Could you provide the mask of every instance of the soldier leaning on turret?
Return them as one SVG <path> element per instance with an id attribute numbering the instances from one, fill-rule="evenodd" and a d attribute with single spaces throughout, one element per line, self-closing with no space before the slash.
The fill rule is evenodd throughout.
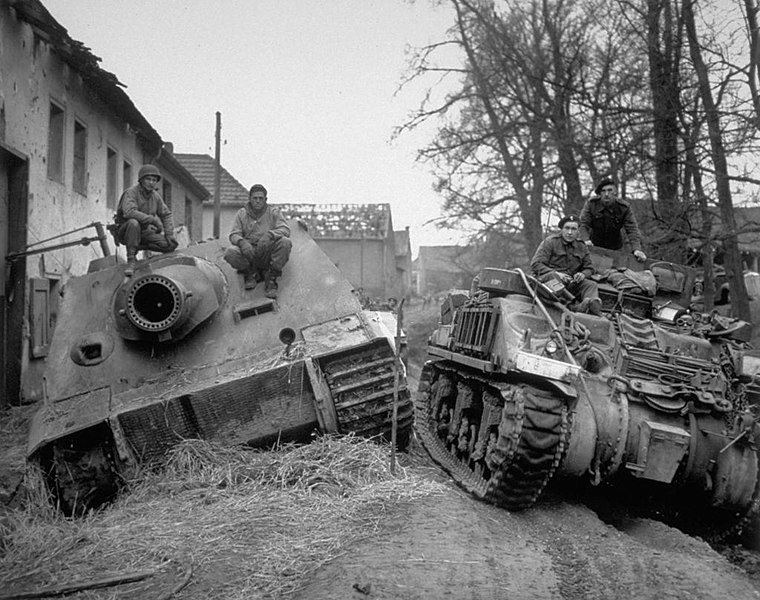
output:
<path id="1" fill-rule="evenodd" d="M 177 249 L 178 243 L 174 235 L 172 214 L 155 187 L 161 179 L 161 175 L 157 167 L 148 163 L 140 168 L 138 176 L 138 184 L 125 190 L 120 199 L 115 219 L 116 229 L 115 237 L 117 242 L 126 245 L 128 263 L 135 263 L 137 250 L 142 249 L 164 253 Z"/>
<path id="2" fill-rule="evenodd" d="M 646 260 L 646 254 L 642 251 L 641 234 L 636 219 L 629 204 L 621 199 L 617 198 L 617 186 L 611 178 L 603 178 L 595 188 L 595 195 L 587 200 L 580 213 L 580 238 L 589 246 L 593 245 L 614 250 L 621 250 L 623 246 L 621 231 L 625 230 L 634 255 L 637 261 L 642 262 Z"/>
<path id="3" fill-rule="evenodd" d="M 267 190 L 262 184 L 254 184 L 249 191 L 249 202 L 236 213 L 235 220 L 229 235 L 229 242 L 234 245 L 225 252 L 224 259 L 239 272 L 244 273 L 244 289 L 253 289 L 260 280 L 265 280 L 265 296 L 273 299 L 277 297 L 277 279 L 282 275 L 282 270 L 289 258 L 292 245 L 290 238 L 290 229 L 278 208 L 267 205 Z"/>

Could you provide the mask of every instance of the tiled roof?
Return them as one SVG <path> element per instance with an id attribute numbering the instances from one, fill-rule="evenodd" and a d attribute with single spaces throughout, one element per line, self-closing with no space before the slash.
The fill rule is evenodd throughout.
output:
<path id="1" fill-rule="evenodd" d="M 206 202 L 213 203 L 215 190 L 215 159 L 206 154 L 175 153 L 174 157 L 211 193 Z M 242 206 L 248 201 L 248 190 L 230 174 L 223 166 L 220 172 L 221 204 L 228 204 Z"/>
<path id="2" fill-rule="evenodd" d="M 310 234 L 315 238 L 375 238 L 384 239 L 389 235 L 390 212 L 390 204 L 385 204 L 276 204 L 286 218 L 299 218 L 308 225 Z"/>

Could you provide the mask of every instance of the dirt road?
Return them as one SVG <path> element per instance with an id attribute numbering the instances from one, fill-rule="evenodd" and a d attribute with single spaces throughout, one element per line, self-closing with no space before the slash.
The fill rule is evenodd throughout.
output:
<path id="1" fill-rule="evenodd" d="M 735 566 L 707 544 L 656 521 L 634 518 L 618 529 L 601 521 L 591 509 L 549 493 L 536 508 L 514 514 L 475 500 L 453 485 L 447 485 L 443 495 L 425 498 L 388 517 L 387 528 L 370 541 L 351 548 L 312 577 L 295 599 L 469 599 L 532 600 L 536 599 L 591 600 L 624 599 L 760 599 L 760 582 Z M 443 480 L 441 474 L 413 451 L 414 468 L 432 478 Z"/>
<path id="2" fill-rule="evenodd" d="M 443 495 L 419 500 L 388 517 L 387 527 L 370 541 L 355 546 L 315 574 L 294 597 L 298 599 L 418 599 L 529 600 L 706 599 L 729 598 L 737 600 L 760 598 L 760 553 L 733 547 L 734 556 L 741 555 L 747 570 L 740 569 L 706 543 L 659 522 L 635 517 L 620 519 L 616 527 L 603 522 L 591 509 L 550 488 L 536 507 L 517 514 L 477 501 L 457 487 L 430 460 L 415 440 L 407 458 L 409 467 L 422 475 L 447 484 Z M 413 365 L 409 374 L 410 389 L 416 389 L 419 369 Z"/>

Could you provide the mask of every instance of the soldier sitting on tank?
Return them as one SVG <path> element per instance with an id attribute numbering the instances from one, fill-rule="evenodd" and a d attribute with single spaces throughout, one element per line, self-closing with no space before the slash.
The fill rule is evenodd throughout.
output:
<path id="1" fill-rule="evenodd" d="M 235 220 L 229 235 L 229 242 L 234 245 L 225 252 L 224 259 L 234 268 L 244 275 L 244 289 L 254 289 L 259 281 L 265 280 L 265 296 L 275 300 L 278 289 L 277 279 L 281 276 L 282 270 L 289 258 L 292 246 L 289 227 L 278 208 L 267 205 L 267 190 L 262 184 L 254 184 L 249 191 L 249 202 L 236 213 Z"/>
<path id="2" fill-rule="evenodd" d="M 138 184 L 125 190 L 120 199 L 115 219 L 116 230 L 115 237 L 117 244 L 122 243 L 127 247 L 127 263 L 135 263 L 137 251 L 141 249 L 163 253 L 167 253 L 177 249 L 178 243 L 174 235 L 172 214 L 155 187 L 161 179 L 160 171 L 154 165 L 148 164 L 140 168 L 138 176 Z"/>
<path id="3" fill-rule="evenodd" d="M 588 247 L 578 239 L 579 223 L 577 216 L 569 215 L 559 220 L 560 233 L 549 235 L 538 247 L 530 263 L 532 274 L 541 282 L 559 281 L 563 287 L 562 291 L 567 293 L 564 299 L 570 301 L 579 300 L 577 311 L 597 315 L 601 314 L 601 301 L 599 297 L 597 283 L 589 279 L 594 271 Z"/>
<path id="4" fill-rule="evenodd" d="M 595 188 L 595 195 L 587 200 L 580 213 L 580 237 L 589 246 L 596 245 L 600 247 L 618 251 L 622 249 L 624 244 L 621 233 L 624 229 L 629 242 L 632 248 L 632 252 L 637 261 L 642 262 L 647 258 L 642 250 L 641 235 L 636 219 L 629 204 L 621 199 L 617 198 L 617 186 L 611 178 L 603 178 Z"/>

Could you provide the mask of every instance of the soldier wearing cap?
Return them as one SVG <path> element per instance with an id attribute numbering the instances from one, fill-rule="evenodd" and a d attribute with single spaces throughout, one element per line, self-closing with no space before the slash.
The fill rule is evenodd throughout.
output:
<path id="1" fill-rule="evenodd" d="M 115 218 L 116 230 L 115 236 L 117 243 L 122 243 L 127 247 L 127 263 L 135 263 L 138 248 L 164 253 L 177 249 L 178 243 L 174 235 L 172 213 L 155 188 L 161 179 L 160 171 L 154 165 L 148 164 L 141 167 L 138 174 L 138 184 L 125 190 L 121 196 Z"/>
<path id="2" fill-rule="evenodd" d="M 589 246 L 594 245 L 614 250 L 621 250 L 623 246 L 622 230 L 624 229 L 636 260 L 642 262 L 646 260 L 646 254 L 642 251 L 640 230 L 630 205 L 624 200 L 617 198 L 617 186 L 611 178 L 604 178 L 597 185 L 595 189 L 595 195 L 588 199 L 581 210 L 580 216 L 581 238 Z"/>
<path id="3" fill-rule="evenodd" d="M 542 283 L 557 279 L 573 297 L 580 301 L 578 310 L 597 315 L 601 314 L 601 301 L 599 297 L 597 283 L 589 279 L 593 272 L 593 266 L 588 247 L 578 239 L 579 229 L 579 219 L 573 215 L 568 215 L 559 220 L 560 233 L 550 235 L 539 245 L 530 264 L 533 275 Z"/>

